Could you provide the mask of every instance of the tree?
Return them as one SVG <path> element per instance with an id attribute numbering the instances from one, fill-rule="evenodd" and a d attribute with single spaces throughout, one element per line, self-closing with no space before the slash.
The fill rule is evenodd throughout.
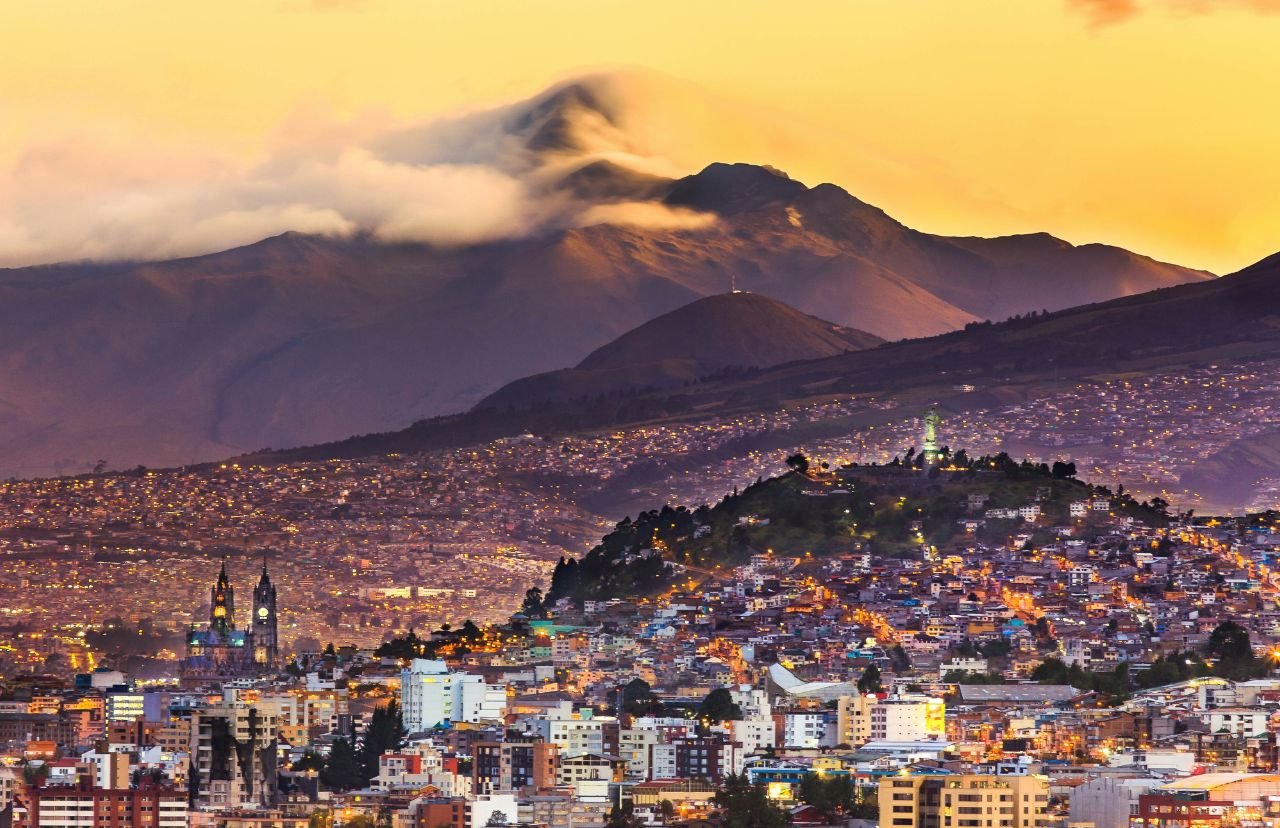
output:
<path id="1" fill-rule="evenodd" d="M 531 619 L 541 619 L 544 615 L 545 611 L 542 592 L 536 585 L 527 590 L 521 608 L 522 613 Z"/>
<path id="2" fill-rule="evenodd" d="M 857 687 L 860 692 L 865 694 L 870 693 L 880 693 L 883 689 L 880 668 L 876 665 L 871 663 L 866 669 L 857 682 Z"/>
<path id="3" fill-rule="evenodd" d="M 1251 658 L 1253 654 L 1249 634 L 1242 626 L 1232 620 L 1227 620 L 1218 625 L 1211 633 L 1207 646 L 1208 652 L 1218 658 L 1225 660 L 1241 660 Z"/>
<path id="4" fill-rule="evenodd" d="M 1091 691 L 1108 698 L 1113 705 L 1128 698 L 1130 680 L 1128 663 L 1122 663 L 1113 670 L 1105 672 L 1094 672 L 1086 671 L 1076 664 L 1068 665 L 1057 658 L 1046 658 L 1030 675 L 1031 679 L 1041 684 L 1069 685 L 1080 690 Z"/>
<path id="5" fill-rule="evenodd" d="M 605 828 L 643 828 L 647 824 L 635 815 L 630 808 L 624 809 L 617 807 L 613 808 L 605 825 Z"/>
<path id="6" fill-rule="evenodd" d="M 802 475 L 807 474 L 810 464 L 808 458 L 802 453 L 797 453 L 786 458 L 785 462 L 787 466 L 797 473 Z"/>
<path id="7" fill-rule="evenodd" d="M 1233 620 L 1227 620 L 1218 625 L 1211 634 L 1206 648 L 1208 653 L 1217 659 L 1214 672 L 1221 677 L 1237 680 L 1252 678 L 1264 674 L 1267 670 L 1266 661 L 1255 659 L 1248 631 Z"/>
<path id="8" fill-rule="evenodd" d="M 365 730 L 358 757 L 358 761 L 362 785 L 367 785 L 370 780 L 377 776 L 379 768 L 379 759 L 384 752 L 398 748 L 401 740 L 402 726 L 401 712 L 398 702 L 393 699 L 385 705 L 375 709 L 369 724 Z"/>
<path id="9" fill-rule="evenodd" d="M 893 668 L 895 672 L 902 673 L 907 672 L 911 666 L 911 662 L 910 657 L 901 644 L 896 644 L 889 652 L 889 657 L 892 662 Z"/>
<path id="10" fill-rule="evenodd" d="M 651 686 L 644 680 L 636 678 L 621 687 L 621 701 L 623 710 L 634 716 L 653 714 L 660 712 L 663 707 L 662 703 L 652 691 Z M 619 700 L 619 689 L 615 688 L 607 695 L 611 706 L 617 707 Z"/>
<path id="11" fill-rule="evenodd" d="M 434 658 L 436 650 L 436 644 L 418 637 L 412 628 L 407 635 L 383 642 L 374 652 L 375 656 L 381 658 L 394 658 L 402 660 L 410 660 L 416 658 Z"/>
<path id="12" fill-rule="evenodd" d="M 346 739 L 340 738 L 334 742 L 324 768 L 321 774 L 321 781 L 329 788 L 340 791 L 352 790 L 362 785 L 361 768 L 354 749 Z"/>
<path id="13" fill-rule="evenodd" d="M 942 677 L 942 682 L 946 684 L 989 685 L 1001 685 L 1006 683 L 1005 678 L 999 674 L 960 670 L 949 670 Z"/>
<path id="14" fill-rule="evenodd" d="M 853 811 L 858 801 L 857 791 L 851 780 L 846 776 L 840 776 L 825 778 L 816 774 L 809 774 L 802 780 L 799 791 L 800 800 L 812 807 L 830 824 L 840 822 L 841 817 Z"/>
<path id="15" fill-rule="evenodd" d="M 290 769 L 296 772 L 311 771 L 322 772 L 325 764 L 323 758 L 318 754 L 311 750 L 306 750 L 300 758 L 294 762 Z"/>
<path id="16" fill-rule="evenodd" d="M 699 706 L 696 717 L 705 722 L 716 723 L 732 720 L 739 720 L 743 718 L 742 710 L 733 700 L 731 692 L 725 688 L 717 688 L 708 693 Z"/>
<path id="17" fill-rule="evenodd" d="M 1211 676 L 1214 672 L 1197 653 L 1174 651 L 1164 656 L 1158 657 L 1152 662 L 1151 667 L 1137 675 L 1135 681 L 1140 688 L 1151 688 L 1180 682 L 1193 677 Z"/>
<path id="18" fill-rule="evenodd" d="M 721 809 L 724 828 L 786 828 L 789 822 L 789 814 L 774 804 L 768 797 L 763 785 L 751 783 L 746 775 L 731 774 L 725 778 L 723 786 L 715 795 L 714 801 Z"/>

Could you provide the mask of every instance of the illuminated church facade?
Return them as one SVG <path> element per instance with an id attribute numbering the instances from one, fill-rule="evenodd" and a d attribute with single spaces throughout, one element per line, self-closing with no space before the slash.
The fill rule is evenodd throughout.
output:
<path id="1" fill-rule="evenodd" d="M 253 605 L 249 623 L 243 630 L 237 627 L 235 616 L 235 592 L 227 574 L 225 560 L 210 594 L 209 617 L 206 625 L 193 624 L 186 637 L 186 655 L 181 664 L 182 682 L 189 684 L 255 676 L 274 671 L 279 668 L 279 649 L 276 587 L 272 584 L 264 559 L 261 575 L 253 593 Z"/>

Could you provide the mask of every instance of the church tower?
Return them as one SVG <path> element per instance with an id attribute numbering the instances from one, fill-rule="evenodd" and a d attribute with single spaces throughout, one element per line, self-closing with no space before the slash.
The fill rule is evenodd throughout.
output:
<path id="1" fill-rule="evenodd" d="M 251 627 L 251 639 L 254 664 L 266 667 L 275 667 L 278 662 L 277 599 L 276 589 L 270 581 L 265 556 L 261 575 L 253 595 L 253 611 Z"/>
<path id="2" fill-rule="evenodd" d="M 234 620 L 234 589 L 229 581 L 224 560 L 215 586 L 211 589 L 210 612 L 210 629 L 222 632 L 235 629 Z"/>

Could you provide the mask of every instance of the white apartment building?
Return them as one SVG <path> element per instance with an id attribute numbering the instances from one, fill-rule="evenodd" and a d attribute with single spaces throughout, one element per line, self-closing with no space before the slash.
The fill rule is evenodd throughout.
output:
<path id="1" fill-rule="evenodd" d="M 811 713 L 789 713 L 784 716 L 783 723 L 784 728 L 783 743 L 785 747 L 811 748 L 832 747 L 836 744 L 835 738 L 836 724 L 824 712 L 813 712 Z"/>
<path id="2" fill-rule="evenodd" d="M 404 726 L 410 733 L 424 731 L 443 723 L 466 722 L 475 723 L 500 720 L 505 712 L 507 697 L 505 687 L 486 684 L 480 675 L 451 672 L 442 660 L 415 659 L 401 672 L 401 703 Z"/>

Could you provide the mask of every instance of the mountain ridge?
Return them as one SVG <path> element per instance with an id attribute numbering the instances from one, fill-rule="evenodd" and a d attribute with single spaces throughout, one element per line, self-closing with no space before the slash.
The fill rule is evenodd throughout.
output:
<path id="1" fill-rule="evenodd" d="M 370 228 L 342 237 L 287 233 L 219 252 L 164 261 L 61 264 L 0 271 L 0 475 L 35 475 L 83 472 L 105 459 L 107 467 L 162 466 L 210 460 L 270 446 L 306 445 L 404 427 L 425 418 L 466 410 L 510 381 L 571 365 L 636 325 L 733 285 L 778 299 L 800 311 L 889 340 L 935 335 L 970 324 L 1209 276 L 1135 255 L 1115 259 L 1069 245 L 1028 254 L 1026 241 L 949 239 L 916 231 L 833 185 L 807 186 L 773 170 L 745 164 L 714 164 L 681 179 L 658 174 L 608 88 L 562 89 L 479 119 L 442 142 L 440 128 L 409 130 L 386 139 L 410 162 L 419 144 L 428 160 L 465 163 L 474 155 L 476 124 L 498 132 L 509 169 L 534 170 L 524 179 L 544 212 L 522 235 L 466 244 L 391 239 Z"/>
<path id="2" fill-rule="evenodd" d="M 255 462 L 416 451 L 530 431 L 551 434 L 700 419 L 774 407 L 793 400 L 871 393 L 884 398 L 925 393 L 951 412 L 981 407 L 983 400 L 1025 398 L 1029 386 L 1090 377 L 1161 371 L 1245 359 L 1280 359 L 1280 256 L 1276 254 L 1236 273 L 1207 282 L 1187 284 L 1085 306 L 994 323 L 975 323 L 962 330 L 922 339 L 885 343 L 873 349 L 762 369 L 739 376 L 708 379 L 676 390 L 643 393 L 588 405 L 578 404 L 515 411 L 476 410 L 467 415 L 424 421 L 397 433 L 365 435 L 330 444 L 246 458 Z M 976 394 L 955 386 L 972 384 L 980 387 Z"/>

